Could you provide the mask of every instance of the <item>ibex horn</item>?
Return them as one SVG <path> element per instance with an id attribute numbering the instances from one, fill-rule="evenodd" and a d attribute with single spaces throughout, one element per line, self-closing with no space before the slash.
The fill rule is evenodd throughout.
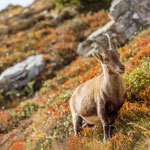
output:
<path id="1" fill-rule="evenodd" d="M 108 40 L 109 46 L 109 50 L 112 50 L 111 42 L 109 34 L 105 33 L 107 34 L 105 34 Z"/>

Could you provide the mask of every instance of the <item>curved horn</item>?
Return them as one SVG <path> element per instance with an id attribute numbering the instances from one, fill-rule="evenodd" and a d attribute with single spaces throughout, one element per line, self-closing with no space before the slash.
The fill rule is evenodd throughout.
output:
<path id="1" fill-rule="evenodd" d="M 109 34 L 106 33 L 105 35 L 106 35 L 109 45 L 109 50 L 112 50 L 112 47 L 110 38 Z"/>

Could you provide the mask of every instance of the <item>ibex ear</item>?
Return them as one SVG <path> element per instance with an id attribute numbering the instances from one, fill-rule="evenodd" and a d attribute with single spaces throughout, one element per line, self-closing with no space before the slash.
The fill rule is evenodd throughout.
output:
<path id="1" fill-rule="evenodd" d="M 103 58 L 101 54 L 94 50 L 92 52 L 93 57 L 94 57 L 99 61 L 103 61 Z"/>
<path id="2" fill-rule="evenodd" d="M 96 39 L 90 39 L 92 40 L 87 40 L 88 43 L 91 44 L 92 47 L 95 48 L 97 47 L 98 48 L 102 51 L 104 51 L 102 52 L 106 51 L 107 48 L 102 45 L 101 42 Z"/>

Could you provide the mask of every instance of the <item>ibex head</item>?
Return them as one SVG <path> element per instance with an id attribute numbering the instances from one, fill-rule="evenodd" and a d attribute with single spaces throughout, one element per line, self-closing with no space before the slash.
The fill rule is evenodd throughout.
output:
<path id="1" fill-rule="evenodd" d="M 108 34 L 105 34 L 108 41 L 109 47 L 106 47 L 101 44 L 101 42 L 95 39 L 90 41 L 90 42 L 92 41 L 93 42 L 92 45 L 93 48 L 92 53 L 94 57 L 96 57 L 101 63 L 103 68 L 104 67 L 107 71 L 107 72 L 116 74 L 120 73 L 124 73 L 125 69 L 125 66 L 121 63 L 120 59 L 120 55 L 119 54 L 112 46 L 110 38 Z"/>

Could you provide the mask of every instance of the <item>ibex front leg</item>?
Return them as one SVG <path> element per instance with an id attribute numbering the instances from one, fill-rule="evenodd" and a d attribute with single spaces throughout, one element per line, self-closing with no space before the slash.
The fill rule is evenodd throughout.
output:
<path id="1" fill-rule="evenodd" d="M 109 124 L 106 116 L 105 109 L 104 109 L 100 107 L 98 109 L 98 117 L 99 117 L 101 121 L 103 126 L 104 136 L 103 142 L 106 143 L 107 142 L 107 138 L 109 138 Z"/>
<path id="2" fill-rule="evenodd" d="M 110 138 L 112 138 L 112 136 L 114 128 L 114 124 L 115 120 L 117 117 L 118 113 L 117 112 L 113 112 L 110 116 L 110 126 L 109 130 Z"/>

